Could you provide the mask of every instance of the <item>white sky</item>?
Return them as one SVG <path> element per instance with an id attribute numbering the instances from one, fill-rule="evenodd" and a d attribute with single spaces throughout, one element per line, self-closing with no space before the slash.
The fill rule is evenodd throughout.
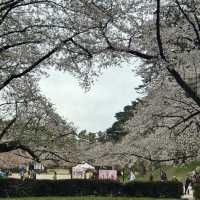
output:
<path id="1" fill-rule="evenodd" d="M 79 85 L 77 80 L 70 74 L 56 71 L 51 71 L 48 78 L 43 78 L 40 82 L 40 86 L 43 94 L 46 95 L 55 106 L 58 113 L 66 119 L 73 122 L 80 130 L 86 129 L 88 131 L 95 132 L 100 130 L 103 131 L 110 127 L 115 120 L 114 116 L 116 112 L 122 111 L 124 106 L 129 104 L 140 95 L 133 89 L 141 83 L 139 77 L 136 77 L 132 71 L 130 65 L 127 65 L 122 68 L 110 68 L 104 71 L 103 75 L 99 79 L 92 87 L 90 91 L 86 93 L 84 91 Z"/>

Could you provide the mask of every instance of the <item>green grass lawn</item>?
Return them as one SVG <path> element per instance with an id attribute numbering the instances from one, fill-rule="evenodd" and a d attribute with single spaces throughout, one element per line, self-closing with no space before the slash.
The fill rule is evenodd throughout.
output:
<path id="1" fill-rule="evenodd" d="M 174 199 L 169 199 L 153 198 L 127 198 L 123 197 L 125 198 L 119 197 L 27 197 L 23 198 L 10 198 L 8 199 L 15 200 L 156 200 L 154 199 L 159 200 L 176 200 Z M 9 198 L 0 198 L 0 200 L 4 200 Z"/>

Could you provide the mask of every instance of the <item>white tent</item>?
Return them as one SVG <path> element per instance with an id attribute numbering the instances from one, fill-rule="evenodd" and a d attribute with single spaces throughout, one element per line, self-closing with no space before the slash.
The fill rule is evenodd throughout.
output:
<path id="1" fill-rule="evenodd" d="M 72 168 L 72 174 L 73 178 L 77 178 L 84 179 L 85 177 L 85 172 L 88 170 L 95 170 L 95 166 L 94 168 L 93 166 L 88 164 L 89 163 L 85 163 L 83 164 L 79 164 L 76 166 Z"/>

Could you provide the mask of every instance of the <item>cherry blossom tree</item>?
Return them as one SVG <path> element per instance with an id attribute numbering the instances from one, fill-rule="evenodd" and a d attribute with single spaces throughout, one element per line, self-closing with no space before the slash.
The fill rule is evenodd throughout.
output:
<path id="1" fill-rule="evenodd" d="M 200 142 L 198 133 L 199 131 L 199 108 L 194 101 L 187 97 L 177 84 L 174 81 L 167 79 L 159 81 L 157 87 L 152 88 L 148 95 L 142 99 L 142 101 L 136 110 L 134 115 L 125 126 L 126 131 L 128 131 L 128 135 L 124 137 L 120 147 L 117 147 L 116 151 L 120 155 L 139 157 L 154 162 L 160 162 L 181 160 L 184 161 L 190 158 L 194 158 L 198 156 Z"/>
<path id="2" fill-rule="evenodd" d="M 169 77 L 165 77 L 165 76 L 154 82 L 154 87 L 148 88 L 148 94 L 144 97 L 141 100 L 132 111 L 132 116 L 126 123 L 123 128 L 127 135 L 122 138 L 121 141 L 115 142 L 101 142 L 89 144 L 85 144 L 84 149 L 85 158 L 92 158 L 97 164 L 104 163 L 107 165 L 116 165 L 124 166 L 133 164 L 138 159 L 146 160 L 154 163 L 161 162 L 184 162 L 188 160 L 195 159 L 198 157 L 200 143 L 199 132 L 199 113 L 200 111 L 198 106 L 192 99 L 187 97 L 185 93 L 175 81 Z"/>
<path id="3" fill-rule="evenodd" d="M 76 155 L 76 130 L 73 124 L 61 118 L 56 112 L 53 105 L 44 97 L 41 95 L 37 85 L 31 77 L 24 77 L 24 78 L 14 82 L 5 90 L 1 94 L 1 100 L 0 109 L 1 113 L 0 134 L 0 152 L 6 152 L 19 149 L 28 152 L 34 159 L 41 160 L 52 160 L 56 162 L 62 161 L 69 162 L 78 162 Z"/>
<path id="4" fill-rule="evenodd" d="M 100 74 L 104 68 L 138 58 L 137 67 L 133 66 L 143 79 L 143 85 L 148 95 L 138 107 L 137 116 L 126 126 L 130 132 L 125 138 L 132 137 L 141 139 L 145 150 L 147 144 L 160 139 L 169 147 L 171 142 L 180 141 L 182 135 L 177 137 L 176 133 L 182 133 L 196 136 L 194 129 L 198 131 L 198 119 L 200 100 L 198 89 L 199 71 L 199 46 L 200 42 L 199 29 L 199 8 L 200 4 L 198 0 L 189 1 L 183 0 L 167 1 L 161 0 L 149 1 L 129 0 L 125 2 L 121 0 L 100 1 L 96 0 L 89 1 L 83 0 L 64 1 L 60 0 L 3 0 L 0 4 L 0 81 L 1 99 L 7 98 L 12 99 L 13 88 L 20 93 L 13 93 L 17 97 L 21 92 L 15 87 L 23 88 L 29 86 L 28 80 L 38 80 L 43 73 L 51 66 L 57 69 L 67 71 L 77 77 L 85 88 L 90 87 L 91 82 Z M 20 114 L 18 100 L 11 103 L 6 100 L 7 105 L 2 106 L 2 114 L 7 121 L 9 130 L 17 120 L 13 113 Z M 174 100 L 173 96 L 181 88 L 170 85 L 167 79 L 173 77 L 183 90 Z M 152 149 L 151 158 L 158 154 Z M 174 109 L 178 112 L 178 117 L 173 113 Z M 161 79 L 165 79 L 163 88 Z M 163 149 L 166 146 L 158 142 Z M 191 98 L 187 100 L 185 93 Z M 173 133 L 174 139 L 169 135 Z M 30 94 L 29 98 L 35 95 Z M 21 111 L 25 111 L 25 106 Z"/>

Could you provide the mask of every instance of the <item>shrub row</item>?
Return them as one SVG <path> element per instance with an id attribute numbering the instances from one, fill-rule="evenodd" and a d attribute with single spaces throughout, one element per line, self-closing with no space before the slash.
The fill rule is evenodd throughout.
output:
<path id="1" fill-rule="evenodd" d="M 193 185 L 194 196 L 195 200 L 200 200 L 200 184 L 197 184 Z"/>
<path id="2" fill-rule="evenodd" d="M 130 182 L 126 184 L 124 188 L 124 192 L 127 196 L 146 197 L 155 197 L 174 198 L 180 198 L 180 197 L 183 193 L 183 184 L 180 182 L 169 181 L 167 182 Z"/>
<path id="3" fill-rule="evenodd" d="M 116 181 L 106 180 L 78 180 L 74 179 L 70 180 L 59 180 L 55 181 L 51 180 L 35 180 L 37 181 L 30 180 L 22 181 L 14 179 L 0 179 L 0 197 L 15 197 L 38 196 L 86 196 L 90 195 L 101 196 L 123 196 L 146 197 L 163 197 L 178 198 L 182 195 L 183 189 L 182 183 L 178 182 L 132 182 L 125 184 Z"/>

